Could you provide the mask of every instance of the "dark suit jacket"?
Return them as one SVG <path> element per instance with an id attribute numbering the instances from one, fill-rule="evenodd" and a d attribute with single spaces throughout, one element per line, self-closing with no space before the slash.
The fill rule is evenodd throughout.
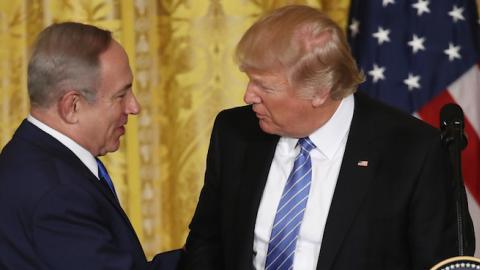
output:
<path id="1" fill-rule="evenodd" d="M 417 119 L 381 104 L 361 94 L 355 94 L 355 109 L 343 160 L 327 220 L 317 266 L 318 270 L 365 270 L 428 269 L 443 258 L 458 255 L 457 244 L 455 206 L 451 177 L 451 166 L 446 152 L 441 146 L 438 131 Z M 208 156 L 205 182 L 191 225 L 182 264 L 184 269 L 252 269 L 254 230 L 257 212 L 279 137 L 261 132 L 257 118 L 249 106 L 225 110 L 219 114 L 214 124 Z M 368 160 L 368 167 L 357 166 L 358 161 Z M 468 237 L 473 242 L 473 234 Z M 467 254 L 474 253 L 470 249 Z"/>
<path id="2" fill-rule="evenodd" d="M 29 122 L 25 120 L 17 130 L 12 139 L 5 147 L 0 155 L 0 270 L 56 269 L 61 270 L 130 269 L 150 269 L 155 263 L 148 263 L 138 239 L 125 213 L 106 185 L 99 181 L 71 151 L 58 141 Z"/>

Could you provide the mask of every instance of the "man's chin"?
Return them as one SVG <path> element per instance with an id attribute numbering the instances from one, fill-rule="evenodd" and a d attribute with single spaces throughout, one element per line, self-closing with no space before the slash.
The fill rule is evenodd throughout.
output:
<path id="1" fill-rule="evenodd" d="M 108 153 L 116 152 L 120 147 L 120 141 L 118 140 L 117 142 L 113 143 L 102 149 L 101 150 L 99 155 L 102 156 L 107 154 Z"/>
<path id="2" fill-rule="evenodd" d="M 117 152 L 115 151 L 119 150 L 120 146 L 120 142 L 119 141 L 109 149 L 109 152 Z"/>
<path id="3" fill-rule="evenodd" d="M 259 125 L 262 131 L 264 131 L 266 133 L 276 135 L 277 133 L 275 129 L 268 123 L 264 120 L 260 119 L 259 121 Z"/>

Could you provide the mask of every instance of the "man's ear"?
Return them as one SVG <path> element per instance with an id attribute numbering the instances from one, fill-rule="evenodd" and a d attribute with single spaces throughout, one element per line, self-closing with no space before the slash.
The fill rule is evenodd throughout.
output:
<path id="1" fill-rule="evenodd" d="M 59 114 L 62 119 L 66 122 L 72 124 L 78 122 L 78 116 L 80 109 L 82 101 L 82 97 L 77 91 L 71 90 L 65 93 L 59 100 L 57 105 Z"/>
<path id="2" fill-rule="evenodd" d="M 312 106 L 315 108 L 317 108 L 321 106 L 325 103 L 328 98 L 330 94 L 330 90 L 328 89 L 324 89 L 321 91 L 317 92 L 314 96 L 312 100 Z"/>

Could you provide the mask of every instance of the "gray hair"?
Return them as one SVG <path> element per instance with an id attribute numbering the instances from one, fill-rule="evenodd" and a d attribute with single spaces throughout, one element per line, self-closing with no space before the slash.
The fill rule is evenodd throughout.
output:
<path id="1" fill-rule="evenodd" d="M 28 67 L 28 90 L 31 106 L 46 107 L 50 106 L 67 91 L 72 90 L 76 90 L 90 102 L 95 101 L 96 89 L 98 83 L 99 71 L 99 55 L 103 52 L 110 46 L 112 39 L 111 31 L 100 29 L 95 26 L 72 22 L 65 22 L 63 23 L 53 24 L 42 31 L 37 38 Z"/>

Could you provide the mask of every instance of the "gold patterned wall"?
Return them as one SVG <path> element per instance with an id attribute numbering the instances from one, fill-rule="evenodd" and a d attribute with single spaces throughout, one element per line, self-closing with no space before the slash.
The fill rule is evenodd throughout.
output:
<path id="1" fill-rule="evenodd" d="M 122 203 L 134 226 L 148 255 L 151 256 L 157 252 L 181 247 L 188 232 L 187 227 L 193 213 L 203 181 L 206 152 L 214 117 L 222 109 L 243 104 L 242 97 L 247 78 L 237 70 L 233 62 L 233 52 L 236 42 L 253 21 L 267 11 L 291 3 L 304 3 L 326 10 L 345 27 L 349 0 L 320 1 L 240 0 L 42 0 L 5 1 L 1 0 L 0 8 L 0 148 L 8 141 L 16 128 L 29 111 L 26 87 L 26 67 L 32 43 L 37 33 L 51 23 L 69 20 L 90 23 L 113 31 L 115 37 L 126 48 L 135 77 L 135 92 L 143 108 L 140 116 L 131 118 L 119 152 L 107 155 L 104 159 L 114 181 Z"/>

